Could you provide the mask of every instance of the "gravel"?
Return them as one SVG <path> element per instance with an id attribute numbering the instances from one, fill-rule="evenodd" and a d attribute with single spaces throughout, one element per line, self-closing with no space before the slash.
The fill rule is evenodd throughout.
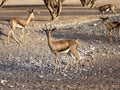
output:
<path id="1" fill-rule="evenodd" d="M 41 26 L 38 21 L 33 21 L 30 25 L 30 27 L 27 27 L 25 39 L 25 41 L 21 46 L 14 41 L 15 40 L 11 38 L 10 44 L 7 44 L 7 30 L 3 30 L 9 28 L 9 27 L 4 24 L 0 24 L 1 31 L 0 36 L 1 39 L 0 44 L 0 71 L 1 87 L 0 85 L 1 90 L 119 90 L 120 88 L 120 80 L 119 82 L 120 74 L 120 40 L 116 44 L 114 40 L 112 45 L 108 41 L 107 33 L 107 29 L 103 24 L 101 20 L 97 19 L 97 20 L 73 23 L 71 24 L 57 24 L 53 25 L 56 26 L 57 30 L 52 33 L 52 36 L 56 39 L 75 39 L 79 41 L 79 45 L 78 50 L 80 58 L 80 59 L 84 61 L 84 66 L 79 65 L 79 69 L 77 73 L 75 73 L 75 65 L 71 66 L 70 66 L 68 70 L 64 72 L 60 72 L 59 67 L 61 66 L 59 65 L 58 65 L 56 74 L 55 75 L 53 74 L 54 62 L 55 57 L 50 50 L 47 43 L 47 39 L 44 32 L 42 31 Z M 69 60 L 65 54 L 61 54 L 60 56 L 60 60 L 62 64 L 62 68 L 65 68 L 65 63 Z M 120 15 L 116 16 L 110 17 L 110 21 L 112 21 L 116 20 L 120 22 Z M 19 36 L 19 31 L 16 31 L 17 36 Z M 33 25 L 37 26 L 39 27 L 33 27 L 35 26 Z M 8 22 L 3 22 L 6 23 Z"/>

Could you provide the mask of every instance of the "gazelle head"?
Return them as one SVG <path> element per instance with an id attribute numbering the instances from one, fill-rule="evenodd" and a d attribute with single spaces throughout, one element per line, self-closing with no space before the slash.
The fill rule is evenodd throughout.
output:
<path id="1" fill-rule="evenodd" d="M 52 28 L 51 24 L 50 26 L 49 29 L 45 23 L 45 28 L 41 29 L 44 31 L 45 31 L 45 32 L 47 36 L 51 34 L 52 31 L 56 30 L 56 27 Z"/>
<path id="2" fill-rule="evenodd" d="M 27 8 L 27 10 L 29 13 L 31 18 L 34 19 L 35 18 L 34 15 L 34 10 L 29 8 Z"/>

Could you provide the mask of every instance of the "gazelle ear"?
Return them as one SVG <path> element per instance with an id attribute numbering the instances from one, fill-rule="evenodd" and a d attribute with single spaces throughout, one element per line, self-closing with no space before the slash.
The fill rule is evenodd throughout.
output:
<path id="1" fill-rule="evenodd" d="M 47 24 L 43 25 L 40 26 L 44 28 L 41 28 L 42 29 L 42 31 L 45 31 L 46 32 L 48 30 Z M 44 26 L 44 27 L 43 26 Z"/>
<path id="2" fill-rule="evenodd" d="M 47 34 L 47 30 L 44 28 L 40 29 Z"/>

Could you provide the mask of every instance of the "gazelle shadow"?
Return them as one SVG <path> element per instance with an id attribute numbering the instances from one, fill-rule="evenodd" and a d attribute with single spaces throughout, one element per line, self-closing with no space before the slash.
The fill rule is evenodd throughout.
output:
<path id="1" fill-rule="evenodd" d="M 0 28 L 0 36 L 2 36 L 2 35 L 7 37 L 7 35 L 2 32 L 3 28 Z"/>

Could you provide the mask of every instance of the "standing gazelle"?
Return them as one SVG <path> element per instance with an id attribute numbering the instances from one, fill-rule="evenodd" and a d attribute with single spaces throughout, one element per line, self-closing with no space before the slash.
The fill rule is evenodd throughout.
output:
<path id="1" fill-rule="evenodd" d="M 109 31 L 108 35 L 110 43 L 112 43 L 112 39 L 111 36 L 114 30 L 115 31 L 116 31 L 117 36 L 116 37 L 116 42 L 119 40 L 120 30 L 119 31 L 120 27 L 120 23 L 116 21 L 111 22 L 107 21 L 108 19 L 108 17 L 102 18 L 101 16 L 100 19 L 102 19 L 105 25 L 108 29 Z"/>
<path id="2" fill-rule="evenodd" d="M 22 30 L 21 42 L 22 41 L 24 41 L 25 31 L 24 30 L 25 28 L 29 23 L 31 19 L 34 19 L 34 16 L 33 9 L 28 9 L 26 10 L 30 13 L 29 14 L 27 18 L 18 18 L 14 17 L 10 19 L 11 30 L 8 32 L 8 44 L 10 41 L 10 34 L 12 34 L 17 43 L 18 42 L 19 42 L 16 37 L 14 33 L 14 30 L 17 28 L 21 28 Z"/>
<path id="3" fill-rule="evenodd" d="M 67 53 L 70 57 L 70 52 L 74 55 L 77 60 L 76 66 L 77 64 L 76 71 L 78 71 L 78 64 L 80 59 L 79 58 L 77 51 L 78 46 L 78 42 L 79 41 L 70 39 L 68 40 L 53 40 L 52 35 L 51 37 L 51 32 L 55 30 L 57 28 L 49 29 L 51 28 L 48 29 L 46 24 L 46 29 L 44 29 L 42 30 L 46 32 L 46 34 L 48 41 L 48 46 L 49 46 L 51 51 L 55 54 L 56 58 L 55 60 L 55 64 L 54 67 L 55 65 L 54 71 L 54 75 L 56 71 L 56 64 L 58 64 L 59 60 L 59 54 L 62 53 Z M 64 69 L 65 71 L 68 67 L 69 63 L 67 63 L 66 68 Z"/>
<path id="4" fill-rule="evenodd" d="M 95 6 L 95 8 L 99 10 L 102 14 L 103 17 L 105 15 L 103 14 L 107 11 L 111 12 L 111 11 L 116 14 L 118 13 L 115 11 L 116 6 L 112 4 L 104 4 L 106 5 L 99 6 Z"/>

